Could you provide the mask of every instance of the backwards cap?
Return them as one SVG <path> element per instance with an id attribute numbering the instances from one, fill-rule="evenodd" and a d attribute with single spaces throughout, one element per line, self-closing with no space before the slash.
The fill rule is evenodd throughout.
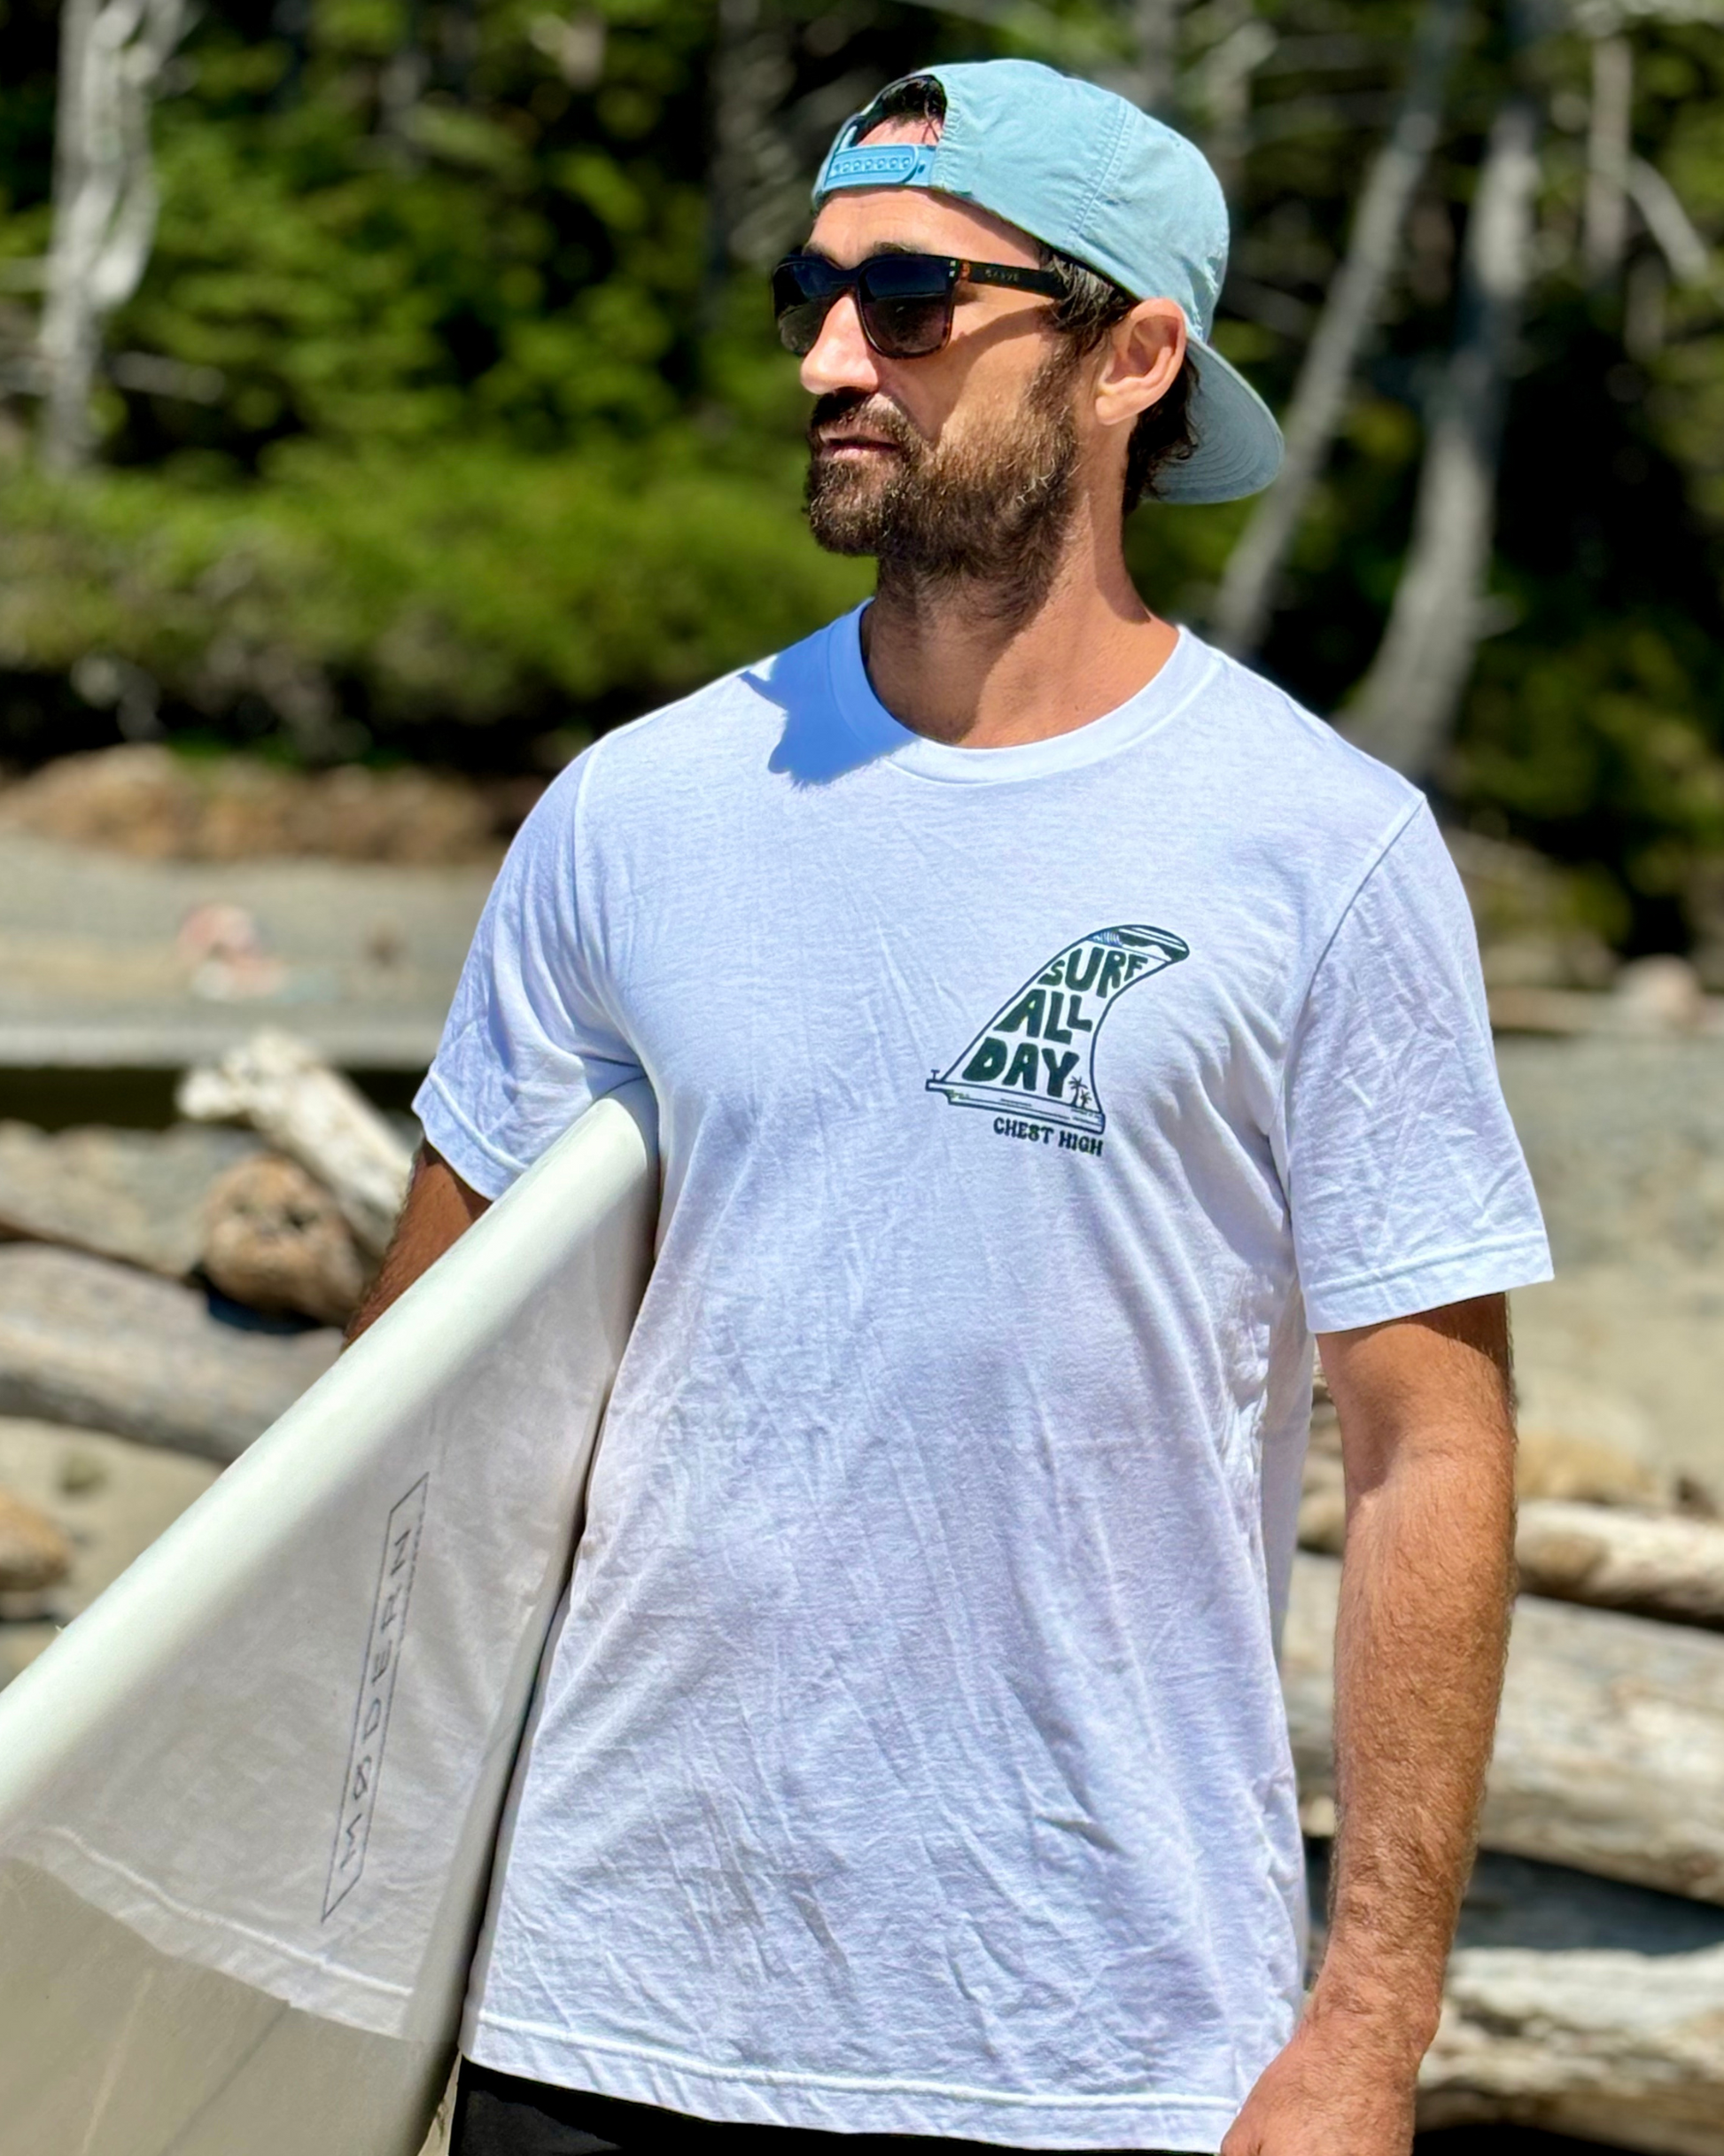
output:
<path id="1" fill-rule="evenodd" d="M 1113 92 L 1029 60 L 1006 59 L 927 67 L 905 79 L 938 82 L 947 103 L 938 142 L 860 145 L 872 105 L 844 122 L 812 190 L 815 208 L 840 190 L 904 186 L 940 192 L 993 213 L 1047 246 L 1098 271 L 1136 299 L 1170 298 L 1185 314 L 1196 378 L 1188 409 L 1196 451 L 1156 475 L 1157 498 L 1186 503 L 1226 501 L 1260 491 L 1276 477 L 1283 456 L 1280 431 L 1262 400 L 1208 341 L 1229 253 L 1227 210 L 1216 176 L 1195 144 Z"/>

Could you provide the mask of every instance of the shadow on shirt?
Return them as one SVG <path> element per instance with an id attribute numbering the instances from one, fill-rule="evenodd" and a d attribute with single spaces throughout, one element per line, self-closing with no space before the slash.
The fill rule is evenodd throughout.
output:
<path id="1" fill-rule="evenodd" d="M 887 755 L 905 741 L 905 731 L 880 707 L 874 720 L 842 707 L 835 693 L 829 660 L 829 630 L 797 643 L 759 667 L 743 671 L 742 681 L 784 712 L 784 728 L 769 761 L 769 769 L 803 787 L 827 784 Z"/>

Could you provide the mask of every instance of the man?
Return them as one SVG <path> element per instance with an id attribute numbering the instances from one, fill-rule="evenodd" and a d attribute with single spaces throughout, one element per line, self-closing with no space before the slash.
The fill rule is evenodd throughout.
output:
<path id="1" fill-rule="evenodd" d="M 1537 1209 L 1497 1090 L 1469 918 L 1422 799 L 1270 688 L 1147 610 L 1125 572 L 1120 526 L 1145 486 L 1169 502 L 1225 498 L 1268 483 L 1280 447 L 1269 414 L 1204 339 L 1225 262 L 1225 209 L 1198 152 L 1116 97 L 1019 61 L 912 77 L 847 126 L 820 175 L 812 237 L 774 280 L 780 329 L 813 398 L 809 518 L 822 545 L 878 557 L 877 598 L 814 639 L 602 740 L 550 790 L 501 873 L 420 1106 L 429 1140 L 376 1306 L 400 1290 L 594 1098 L 644 1070 L 660 1103 L 664 1192 L 657 1265 L 610 1405 L 572 1583 L 514 1798 L 487 1952 L 473 1982 L 455 2138 L 461 2156 L 885 2136 L 1037 2149 L 1223 2150 L 1226 2156 L 1394 2156 L 1409 2145 L 1416 2066 L 1433 2033 L 1499 1686 L 1509 1576 L 1512 1447 L 1503 1290 L 1548 1273 Z M 1327 1956 L 1302 2003 L 1302 1853 L 1276 1668 L 1316 1332 L 1341 1421 L 1350 1504 L 1336 1678 L 1340 1827 Z"/>

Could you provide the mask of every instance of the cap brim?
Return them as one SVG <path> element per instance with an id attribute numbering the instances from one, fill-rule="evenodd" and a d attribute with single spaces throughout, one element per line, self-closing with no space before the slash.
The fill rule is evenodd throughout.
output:
<path id="1" fill-rule="evenodd" d="M 1189 504 L 1220 502 L 1248 496 L 1267 487 L 1277 476 L 1283 458 L 1283 440 L 1277 422 L 1256 391 L 1208 344 L 1193 337 L 1188 346 L 1196 362 L 1197 387 L 1188 407 L 1190 429 L 1198 445 L 1190 457 L 1167 464 L 1153 482 L 1152 499 Z"/>

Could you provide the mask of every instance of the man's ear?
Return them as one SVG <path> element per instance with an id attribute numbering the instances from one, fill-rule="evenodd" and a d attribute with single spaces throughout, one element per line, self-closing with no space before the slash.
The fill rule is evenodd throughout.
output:
<path id="1" fill-rule="evenodd" d="M 1129 425 L 1161 398 L 1177 377 L 1186 353 L 1187 328 L 1183 308 L 1169 299 L 1145 299 L 1136 305 L 1107 334 L 1096 377 L 1096 416 L 1100 424 L 1110 427 Z"/>

